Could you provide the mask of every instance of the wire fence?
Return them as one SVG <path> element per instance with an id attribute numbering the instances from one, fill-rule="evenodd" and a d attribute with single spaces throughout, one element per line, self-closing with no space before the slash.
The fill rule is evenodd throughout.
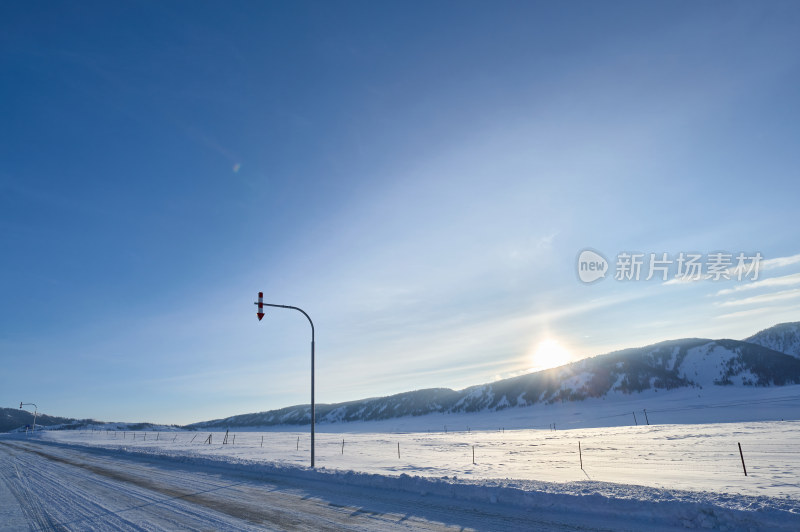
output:
<path id="1" fill-rule="evenodd" d="M 551 430 L 442 431 L 437 433 L 316 433 L 316 451 L 317 467 L 387 474 L 407 473 L 428 476 L 458 476 L 462 478 L 502 478 L 549 481 L 592 480 L 673 488 L 787 496 L 800 500 L 800 422 L 766 422 L 743 424 L 633 426 L 595 429 Z M 72 435 L 70 439 L 129 448 L 152 447 L 201 454 L 222 455 L 257 461 L 308 465 L 310 440 L 308 432 L 222 432 L 86 430 Z"/>
<path id="2" fill-rule="evenodd" d="M 386 474 L 406 473 L 427 476 L 449 476 L 554 481 L 593 480 L 673 488 L 800 497 L 800 421 L 669 425 L 656 424 L 677 412 L 761 406 L 787 409 L 793 402 L 800 403 L 800 395 L 748 401 L 732 400 L 699 405 L 634 410 L 530 425 L 522 429 L 474 430 L 468 426 L 442 425 L 440 429 L 420 432 L 331 433 L 332 424 L 316 434 L 316 460 L 318 467 Z M 297 431 L 251 432 L 247 431 L 119 430 L 97 428 L 71 432 L 69 439 L 91 440 L 96 444 L 129 447 L 155 447 L 193 453 L 231 456 L 254 461 L 308 465 L 310 449 L 309 433 L 299 426 Z M 617 426 L 605 422 L 619 418 Z"/>

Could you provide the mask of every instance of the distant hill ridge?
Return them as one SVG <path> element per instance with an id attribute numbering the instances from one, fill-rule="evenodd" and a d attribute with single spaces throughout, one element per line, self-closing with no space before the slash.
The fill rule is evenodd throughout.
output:
<path id="1" fill-rule="evenodd" d="M 800 358 L 800 322 L 794 322 L 779 324 L 759 332 L 744 341 L 752 343 L 799 358 Z"/>
<path id="2" fill-rule="evenodd" d="M 34 413 L 17 408 L 0 408 L 0 432 L 6 432 L 30 425 L 32 426 L 34 421 Z M 36 418 L 36 422 L 37 426 L 50 426 L 74 423 L 79 420 L 69 418 L 57 417 L 39 413 Z"/>
<path id="3" fill-rule="evenodd" d="M 174 430 L 180 427 L 176 425 L 164 425 L 146 422 L 140 423 L 104 422 L 91 419 L 78 419 L 52 416 L 40 413 L 36 417 L 36 429 L 42 428 L 62 430 L 80 430 L 84 429 L 141 431 L 142 430 Z M 24 431 L 26 426 L 33 426 L 34 414 L 25 410 L 14 408 L 0 408 L 0 433 L 20 430 Z"/>
<path id="4" fill-rule="evenodd" d="M 662 390 L 690 387 L 725 386 L 780 386 L 800 383 L 800 322 L 779 324 L 761 331 L 742 341 L 733 340 L 687 339 L 668 341 L 638 348 L 626 349 L 585 359 L 561 367 L 470 387 L 459 391 L 443 388 L 424 389 L 382 397 L 316 406 L 318 422 L 330 422 L 379 420 L 436 413 L 495 411 L 508 408 L 603 397 L 612 394 L 629 394 L 651 389 Z M 246 414 L 188 425 L 189 429 L 252 427 L 283 425 L 306 425 L 310 423 L 310 405 L 298 405 L 265 412 Z M 159 426 L 149 423 L 110 423 L 51 416 L 39 412 L 36 420 L 37 426 L 71 429 L 113 425 L 122 430 L 173 430 L 178 427 Z M 33 413 L 16 408 L 0 408 L 0 433 L 15 430 L 33 423 Z"/>
<path id="5" fill-rule="evenodd" d="M 473 412 L 603 397 L 609 394 L 628 394 L 651 389 L 664 390 L 687 387 L 726 386 L 780 386 L 800 383 L 800 322 L 780 324 L 760 332 L 743 341 L 725 339 L 715 340 L 694 338 L 662 342 L 645 347 L 622 350 L 589 358 L 556 368 L 471 387 L 459 391 L 443 388 L 425 389 L 388 396 L 334 404 L 316 404 L 317 422 L 366 421 L 439 413 Z M 191 424 L 187 428 L 220 428 L 310 424 L 310 405 L 298 405 L 266 412 L 238 415 L 227 418 Z"/>

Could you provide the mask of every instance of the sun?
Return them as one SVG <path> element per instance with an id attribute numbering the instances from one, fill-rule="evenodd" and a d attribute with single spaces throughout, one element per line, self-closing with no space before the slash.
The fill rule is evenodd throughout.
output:
<path id="1" fill-rule="evenodd" d="M 571 352 L 555 339 L 548 338 L 538 343 L 532 356 L 532 371 L 539 371 L 564 365 L 570 362 L 571 358 Z"/>

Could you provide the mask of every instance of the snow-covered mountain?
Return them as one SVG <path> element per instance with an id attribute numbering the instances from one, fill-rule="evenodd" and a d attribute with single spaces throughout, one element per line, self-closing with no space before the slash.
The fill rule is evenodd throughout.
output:
<path id="1" fill-rule="evenodd" d="M 471 387 L 458 391 L 442 388 L 421 390 L 384 397 L 334 404 L 317 404 L 317 422 L 366 421 L 439 413 L 494 411 L 509 408 L 630 394 L 651 390 L 667 390 L 690 387 L 698 388 L 720 386 L 749 387 L 800 384 L 800 359 L 755 343 L 734 340 L 685 339 L 664 342 L 640 348 L 622 350 L 586 359 L 561 367 Z M 242 415 L 190 425 L 186 428 L 216 428 L 310 424 L 310 406 L 300 405 L 272 411 Z"/>
<path id="2" fill-rule="evenodd" d="M 743 341 L 731 340 L 687 339 L 664 342 L 644 347 L 618 351 L 582 360 L 565 366 L 471 387 L 459 391 L 443 388 L 428 389 L 335 404 L 317 404 L 317 422 L 370 421 L 439 413 L 467 413 L 606 397 L 612 396 L 623 397 L 648 390 L 669 390 L 681 388 L 736 387 L 743 388 L 800 384 L 800 322 L 780 324 L 761 331 Z M 186 428 L 228 428 L 310 424 L 310 405 L 298 405 L 266 412 L 247 414 L 190 425 Z M 125 430 L 175 430 L 176 426 L 164 427 L 146 423 L 111 423 L 55 417 L 39 414 L 36 425 L 65 429 L 102 428 Z M 34 422 L 32 413 L 14 408 L 0 408 L 0 432 L 18 429 Z"/>
<path id="3" fill-rule="evenodd" d="M 0 432 L 7 432 L 28 425 L 33 425 L 34 419 L 34 414 L 25 410 L 14 408 L 0 408 Z M 36 418 L 36 422 L 37 426 L 53 426 L 74 423 L 78 421 L 74 419 L 51 416 L 39 413 Z"/>
<path id="4" fill-rule="evenodd" d="M 89 419 L 78 419 L 52 416 L 39 412 L 36 418 L 37 429 L 62 430 L 84 430 L 93 429 L 97 430 L 142 431 L 146 430 L 165 431 L 177 430 L 178 425 L 164 425 L 144 422 L 139 423 L 106 422 Z M 24 431 L 26 425 L 32 426 L 34 421 L 34 414 L 25 410 L 13 408 L 0 408 L 0 432 Z"/>
<path id="5" fill-rule="evenodd" d="M 768 348 L 777 351 L 800 358 L 800 322 L 792 322 L 779 324 L 759 332 L 744 340 L 747 342 L 757 344 Z"/>

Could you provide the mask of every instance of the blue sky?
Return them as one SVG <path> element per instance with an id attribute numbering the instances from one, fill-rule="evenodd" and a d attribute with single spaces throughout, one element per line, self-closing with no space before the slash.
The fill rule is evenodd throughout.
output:
<path id="1" fill-rule="evenodd" d="M 573 359 L 679 337 L 743 338 L 774 323 L 800 320 L 800 243 L 797 233 L 800 114 L 800 9 L 796 2 L 142 2 L 18 3 L 4 6 L 0 24 L 0 345 L 0 397 L 4 406 L 33 401 L 47 414 L 114 420 L 184 423 L 308 402 L 310 329 L 301 314 L 275 309 L 259 324 L 252 301 L 263 290 L 266 301 L 303 307 L 317 327 L 317 401 L 335 402 L 430 387 L 462 388 L 547 365 L 534 357 L 543 342 L 556 343 Z M 705 280 L 691 283 L 614 280 L 614 259 L 622 252 L 763 255 L 764 266 L 756 282 Z M 611 263 L 608 277 L 589 286 L 578 280 L 575 258 L 586 247 L 600 251 Z"/>

